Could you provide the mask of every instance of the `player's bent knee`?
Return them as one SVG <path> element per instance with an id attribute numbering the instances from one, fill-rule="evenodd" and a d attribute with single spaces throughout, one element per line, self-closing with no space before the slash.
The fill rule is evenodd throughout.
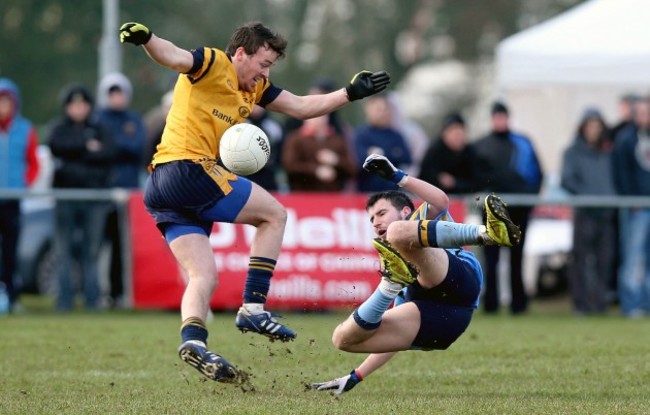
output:
<path id="1" fill-rule="evenodd" d="M 349 348 L 352 344 L 346 341 L 343 337 L 339 337 L 333 336 L 332 338 L 332 342 L 335 348 L 342 351 L 350 351 Z"/>
<path id="2" fill-rule="evenodd" d="M 345 351 L 345 348 L 346 344 L 350 344 L 346 341 L 348 340 L 341 329 L 339 328 L 342 326 L 338 326 L 334 331 L 332 335 L 332 344 L 333 344 L 335 348 Z"/>
<path id="3" fill-rule="evenodd" d="M 410 227 L 411 223 L 404 221 L 395 221 L 390 224 L 387 229 L 386 235 L 386 239 L 391 245 L 398 246 L 408 244 L 410 240 Z"/>

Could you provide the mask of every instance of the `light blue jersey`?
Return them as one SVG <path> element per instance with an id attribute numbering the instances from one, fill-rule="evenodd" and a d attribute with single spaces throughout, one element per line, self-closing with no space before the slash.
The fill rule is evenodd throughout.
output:
<path id="1" fill-rule="evenodd" d="M 466 249 L 460 248 L 450 248 L 445 250 L 450 254 L 461 260 L 466 266 L 470 268 L 470 273 L 474 275 L 481 287 L 483 283 L 483 274 L 481 265 L 478 259 L 474 253 Z M 432 220 L 427 218 L 429 206 L 428 202 L 423 202 L 408 216 L 407 220 L 413 221 Z M 452 216 L 447 209 L 445 209 L 433 218 L 434 221 L 440 221 L 455 222 Z M 395 303 L 396 306 L 404 302 L 403 297 L 401 295 L 396 298 Z M 478 309 L 479 301 L 479 296 L 477 296 L 473 306 Z M 404 295 L 408 287 L 403 290 Z"/>

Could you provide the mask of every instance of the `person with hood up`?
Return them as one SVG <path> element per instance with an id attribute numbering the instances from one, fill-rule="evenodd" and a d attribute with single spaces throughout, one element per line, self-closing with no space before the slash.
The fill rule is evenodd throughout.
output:
<path id="1" fill-rule="evenodd" d="M 142 162 L 145 152 L 145 145 L 147 137 L 144 121 L 141 115 L 130 108 L 132 96 L 132 84 L 126 76 L 119 72 L 115 72 L 102 77 L 98 87 L 99 120 L 109 129 L 115 140 L 117 147 L 111 186 L 126 189 L 138 189 L 145 176 L 146 172 Z M 113 307 L 123 305 L 124 284 L 123 275 L 122 234 L 120 225 L 119 208 L 115 205 L 107 215 L 106 236 L 111 245 L 110 276 L 110 302 Z"/>
<path id="2" fill-rule="evenodd" d="M 34 183 L 39 171 L 39 162 L 37 156 L 38 138 L 36 130 L 30 121 L 21 115 L 21 97 L 19 88 L 13 81 L 7 78 L 0 78 L 0 189 L 9 189 L 13 190 L 26 189 Z M 15 309 L 19 296 L 19 290 L 15 283 L 15 276 L 17 257 L 17 249 L 20 230 L 20 199 L 0 199 L 0 232 L 1 246 L 0 280 L 5 286 L 9 300 L 9 310 Z"/>
<path id="3" fill-rule="evenodd" d="M 569 279 L 575 314 L 580 315 L 606 313 L 608 305 L 608 286 L 616 274 L 617 230 L 617 210 L 612 208 L 580 207 L 574 210 L 573 247 Z M 612 195 L 616 193 L 614 186 L 611 159 L 612 146 L 608 136 L 608 129 L 601 114 L 597 109 L 589 108 L 584 113 L 581 119 L 573 143 L 564 151 L 561 178 L 561 186 L 571 194 L 582 195 Z"/>
<path id="4" fill-rule="evenodd" d="M 128 78 L 121 73 L 110 73 L 101 79 L 98 89 L 99 120 L 110 130 L 117 144 L 117 154 L 114 162 L 115 166 L 113 179 L 111 184 L 116 187 L 131 189 L 139 188 L 141 179 L 143 179 L 146 172 L 142 165 L 142 160 L 145 148 L 146 134 L 145 126 L 141 115 L 130 108 L 132 96 L 132 85 Z"/>

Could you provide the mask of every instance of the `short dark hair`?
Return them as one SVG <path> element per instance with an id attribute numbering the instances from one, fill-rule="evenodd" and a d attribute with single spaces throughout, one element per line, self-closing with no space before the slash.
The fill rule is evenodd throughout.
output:
<path id="1" fill-rule="evenodd" d="M 279 34 L 274 32 L 265 26 L 260 22 L 249 22 L 236 29 L 231 38 L 224 52 L 229 56 L 233 56 L 239 47 L 243 47 L 246 54 L 251 55 L 256 53 L 259 48 L 266 45 L 277 53 L 279 58 L 284 57 L 287 45 L 287 41 Z"/>
<path id="2" fill-rule="evenodd" d="M 389 190 L 370 195 L 367 200 L 366 205 L 366 210 L 367 210 L 380 200 L 385 199 L 389 201 L 396 209 L 400 210 L 405 207 L 409 207 L 411 210 L 415 210 L 414 204 L 408 195 L 403 192 L 395 190 Z"/>

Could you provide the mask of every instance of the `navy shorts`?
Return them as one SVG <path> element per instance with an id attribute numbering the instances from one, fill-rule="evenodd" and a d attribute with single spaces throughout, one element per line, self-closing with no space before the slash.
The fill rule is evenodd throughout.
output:
<path id="1" fill-rule="evenodd" d="M 418 307 L 421 317 L 420 329 L 413 342 L 413 349 L 432 350 L 445 350 L 462 335 L 469 325 L 480 294 L 482 281 L 482 273 L 475 257 L 466 255 L 467 251 L 463 252 L 464 259 L 446 250 L 449 257 L 449 268 L 445 280 L 439 285 L 431 289 L 425 289 L 417 282 L 407 287 L 404 293 L 404 301 L 412 302 Z"/>
<path id="2" fill-rule="evenodd" d="M 157 165 L 147 180 L 144 192 L 144 204 L 163 234 L 173 224 L 189 230 L 198 229 L 209 236 L 214 222 L 222 222 L 233 223 L 248 200 L 252 190 L 252 184 L 249 180 L 231 173 L 212 162 L 181 160 Z"/>

